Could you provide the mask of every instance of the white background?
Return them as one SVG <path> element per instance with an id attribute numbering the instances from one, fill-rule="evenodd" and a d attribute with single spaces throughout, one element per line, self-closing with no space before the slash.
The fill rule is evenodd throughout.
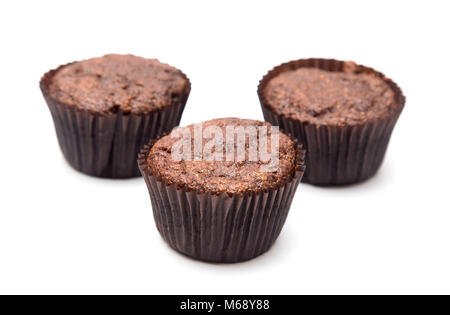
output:
<path id="1" fill-rule="evenodd" d="M 0 293 L 138 293 L 161 294 L 282 294 L 329 293 L 450 293 L 449 121 L 450 91 L 449 7 L 447 1 L 354 1 L 304 2 L 226 1 L 222 3 L 210 1 L 149 2 L 41 1 L 0 3 L 0 98 L 1 102 L 0 285 Z M 322 188 L 301 184 L 294 199 L 289 218 L 277 242 L 267 254 L 248 262 L 231 265 L 208 264 L 191 260 L 169 249 L 160 237 L 154 225 L 148 193 L 142 178 L 127 180 L 96 179 L 73 171 L 64 160 L 58 146 L 51 117 L 38 86 L 40 76 L 48 70 L 68 62 L 101 55 L 112 52 L 155 57 L 183 70 L 191 80 L 193 88 L 180 125 L 226 116 L 262 119 L 256 88 L 259 80 L 273 66 L 292 59 L 322 57 L 352 60 L 383 72 L 399 84 L 407 97 L 407 103 L 394 132 L 384 164 L 375 178 L 361 184 L 339 188 Z"/>

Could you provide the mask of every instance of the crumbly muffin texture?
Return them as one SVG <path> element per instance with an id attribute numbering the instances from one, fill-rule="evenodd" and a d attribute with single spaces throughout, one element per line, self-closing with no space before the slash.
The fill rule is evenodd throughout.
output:
<path id="1" fill-rule="evenodd" d="M 175 184 L 181 187 L 200 192 L 239 194 L 249 191 L 259 191 L 277 187 L 289 177 L 294 175 L 296 166 L 296 154 L 298 154 L 295 143 L 287 136 L 279 131 L 279 163 L 277 169 L 271 172 L 263 171 L 261 166 L 267 162 L 258 158 L 257 161 L 251 161 L 248 154 L 249 144 L 249 136 L 245 139 L 246 156 L 244 161 L 226 161 L 225 146 L 223 152 L 215 152 L 213 153 L 223 155 L 222 161 L 188 160 L 174 161 L 171 154 L 174 143 L 179 139 L 170 134 L 158 140 L 151 149 L 147 157 L 147 167 L 153 174 L 171 184 Z M 272 126 L 268 123 L 259 121 L 234 118 L 224 118 L 207 121 L 201 124 L 202 128 L 210 126 L 217 126 L 222 130 L 224 137 L 223 142 L 226 142 L 226 126 Z M 267 135 L 258 134 L 258 142 L 260 137 L 267 137 L 269 150 L 271 146 L 270 127 Z M 190 125 L 182 129 L 188 129 L 193 136 L 194 125 Z M 203 150 L 209 139 L 204 138 L 202 145 Z M 194 137 L 191 137 L 191 145 L 194 146 Z M 235 141 L 234 150 L 238 145 Z"/>
<path id="2" fill-rule="evenodd" d="M 267 103 L 277 114 L 287 116 L 301 121 L 316 124 L 337 125 L 359 123 L 374 119 L 387 117 L 397 109 L 394 92 L 385 81 L 376 74 L 369 71 L 362 71 L 354 62 L 345 62 L 342 71 L 333 72 L 314 68 L 300 68 L 283 72 L 270 80 L 264 88 L 263 93 Z"/>
<path id="3" fill-rule="evenodd" d="M 171 104 L 181 96 L 188 83 L 180 71 L 155 59 L 147 59 L 130 55 L 109 54 L 102 57 L 89 59 L 64 66 L 55 73 L 48 87 L 50 95 L 59 102 L 75 106 L 81 109 L 86 109 L 99 112 L 107 112 L 114 113 L 120 110 L 126 113 L 145 113 Z"/>

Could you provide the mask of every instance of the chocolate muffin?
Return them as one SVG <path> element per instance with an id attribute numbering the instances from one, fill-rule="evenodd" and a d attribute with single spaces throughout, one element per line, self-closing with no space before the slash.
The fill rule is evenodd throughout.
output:
<path id="1" fill-rule="evenodd" d="M 155 219 L 158 230 L 171 247 L 180 252 L 197 259 L 216 262 L 236 262 L 250 259 L 267 251 L 276 240 L 285 222 L 294 194 L 304 172 L 304 151 L 301 145 L 265 122 L 232 118 L 222 118 L 176 129 L 157 141 L 153 141 L 140 152 L 138 163 L 148 187 Z M 264 152 L 269 153 L 270 158 L 261 158 Z M 178 143 L 183 140 L 183 151 Z M 180 151 L 184 153 L 183 158 L 179 158 Z M 228 128 L 235 130 L 230 134 Z"/>
<path id="2" fill-rule="evenodd" d="M 351 62 L 323 59 L 304 59 L 283 64 L 270 71 L 261 81 L 258 88 L 258 93 L 265 119 L 298 139 L 306 148 L 306 162 L 308 167 L 303 180 L 318 185 L 329 185 L 350 184 L 364 180 L 375 174 L 383 160 L 393 128 L 405 104 L 405 98 L 400 89 L 394 82 L 375 70 Z"/>
<path id="3" fill-rule="evenodd" d="M 156 138 L 169 131 L 178 124 L 190 91 L 190 83 L 187 77 L 180 71 L 155 59 L 147 59 L 130 55 L 121 55 L 111 54 L 61 66 L 45 74 L 40 82 L 40 87 L 50 109 L 61 149 L 69 164 L 81 172 L 99 177 L 122 178 L 139 176 L 140 172 L 135 162 L 137 154 L 142 146 L 150 140 Z"/>

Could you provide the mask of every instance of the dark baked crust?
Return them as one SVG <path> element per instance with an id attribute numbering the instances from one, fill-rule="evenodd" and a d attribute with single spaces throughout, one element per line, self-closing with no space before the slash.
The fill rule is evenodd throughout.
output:
<path id="1" fill-rule="evenodd" d="M 377 73 L 361 67 L 352 62 L 343 62 L 339 71 L 329 71 L 318 68 L 302 67 L 295 69 L 290 69 L 280 72 L 265 83 L 262 93 L 266 103 L 278 114 L 305 122 L 321 125 L 334 125 L 357 124 L 376 119 L 388 117 L 399 110 L 399 105 L 396 101 L 394 92 L 381 76 Z"/>
<path id="2" fill-rule="evenodd" d="M 108 113 L 114 113 L 120 110 L 125 113 L 142 114 L 173 104 L 189 89 L 189 83 L 186 77 L 178 70 L 168 65 L 161 63 L 155 59 L 147 59 L 130 55 L 118 55 L 113 54 L 73 63 L 61 67 L 55 72 L 47 84 L 46 88 L 50 97 L 61 103 L 95 112 Z"/>
<path id="3" fill-rule="evenodd" d="M 151 149 L 146 159 L 147 169 L 169 185 L 174 184 L 200 193 L 204 192 L 236 194 L 241 194 L 247 191 L 261 191 L 277 187 L 287 179 L 295 174 L 299 159 L 303 159 L 303 154 L 292 139 L 280 132 L 279 145 L 280 160 L 278 169 L 273 172 L 263 172 L 260 167 L 264 162 L 259 161 L 249 161 L 246 153 L 246 161 L 236 162 L 218 161 L 173 161 L 171 154 L 172 145 L 178 140 L 169 134 L 156 142 Z M 239 126 L 271 126 L 264 122 L 234 118 L 213 119 L 202 124 L 203 128 L 214 125 L 225 130 L 226 125 Z M 183 128 L 188 128 L 192 131 L 195 125 L 191 125 Z M 203 146 L 204 146 L 208 139 L 204 139 Z M 270 133 L 268 140 L 270 148 Z"/>

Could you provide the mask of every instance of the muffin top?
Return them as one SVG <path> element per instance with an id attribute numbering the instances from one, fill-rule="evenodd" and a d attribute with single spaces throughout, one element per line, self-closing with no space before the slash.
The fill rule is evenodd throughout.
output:
<path id="1" fill-rule="evenodd" d="M 75 106 L 81 109 L 86 109 L 98 112 L 114 113 L 120 110 L 136 114 L 148 112 L 172 104 L 185 90 L 188 86 L 188 81 L 180 71 L 155 59 L 147 59 L 130 55 L 109 54 L 102 57 L 90 59 L 66 65 L 56 71 L 48 86 L 48 92 L 56 101 Z"/>
<path id="2" fill-rule="evenodd" d="M 263 152 L 276 153 L 276 149 L 272 151 L 272 136 L 276 137 L 276 132 L 272 132 L 270 123 L 259 121 L 235 118 L 223 118 L 206 121 L 202 123 L 176 129 L 156 142 L 150 150 L 146 159 L 147 168 L 156 176 L 170 184 L 175 184 L 181 187 L 200 192 L 239 194 L 249 191 L 259 191 L 277 187 L 287 179 L 295 174 L 297 159 L 300 153 L 296 145 L 289 137 L 282 133 L 278 132 L 278 155 L 271 155 L 270 161 L 266 158 L 260 158 L 259 153 Z M 181 139 L 181 135 L 189 134 L 187 142 L 192 149 L 187 155 L 188 159 L 173 159 L 172 151 L 180 152 L 174 144 Z M 254 138 L 249 136 L 251 130 L 258 130 L 259 126 L 268 133 L 258 132 Z M 239 146 L 245 153 L 245 159 L 238 159 Z M 209 128 L 216 130 L 212 138 L 206 133 Z M 251 157 L 251 152 L 255 152 L 255 144 L 258 155 L 257 159 Z M 199 150 L 195 151 L 194 142 L 200 140 Z M 268 169 L 263 168 L 274 162 L 277 157 L 278 162 Z M 232 152 L 231 159 L 226 157 L 227 148 Z M 220 145 L 211 149 L 211 140 Z M 227 135 L 227 128 L 233 128 L 234 132 Z M 259 146 L 258 144 L 267 140 L 267 146 Z M 195 137 L 195 129 L 200 130 L 199 137 Z M 210 159 L 206 158 L 207 152 L 211 152 Z M 222 138 L 216 138 L 217 133 L 222 134 Z M 240 138 L 246 141 L 231 141 L 237 140 Z M 194 156 L 199 158 L 194 160 Z"/>
<path id="3" fill-rule="evenodd" d="M 342 71 L 334 72 L 313 68 L 302 67 L 294 70 L 284 71 L 268 81 L 263 91 L 264 98 L 270 107 L 278 114 L 302 121 L 320 125 L 332 125 L 355 124 L 374 119 L 386 117 L 398 109 L 395 99 L 395 93 L 383 79 L 376 72 L 361 71 L 361 67 L 352 62 L 344 62 Z"/>

